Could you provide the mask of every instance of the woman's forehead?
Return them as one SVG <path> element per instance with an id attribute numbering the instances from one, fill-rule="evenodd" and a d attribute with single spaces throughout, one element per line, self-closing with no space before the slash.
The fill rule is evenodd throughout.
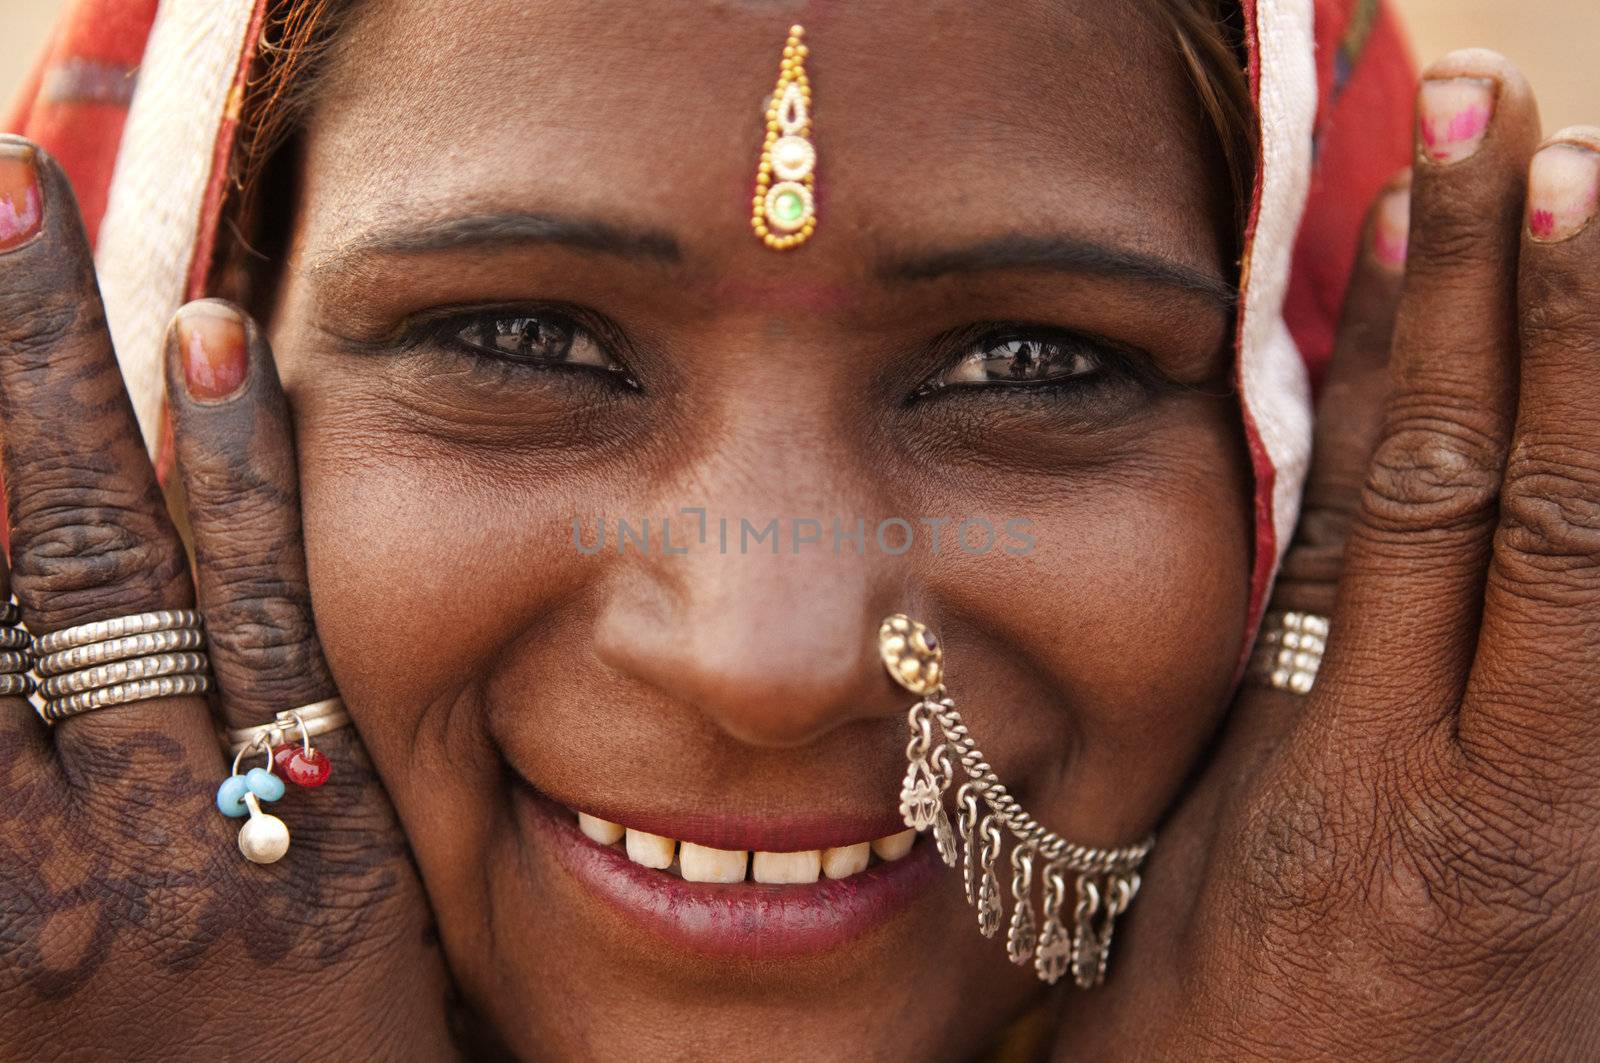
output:
<path id="1" fill-rule="evenodd" d="M 485 210 L 533 210 L 641 224 L 674 234 L 690 250 L 748 241 L 748 207 L 768 101 L 788 27 L 798 21 L 807 27 L 821 222 L 839 250 L 888 252 L 1021 230 L 1104 237 L 1211 272 L 1218 268 L 1219 179 L 1211 141 L 1180 58 L 1151 2 L 1122 0 L 1013 2 L 687 3 L 682 0 L 471 0 L 372 0 L 350 26 L 335 54 L 310 128 L 307 180 L 313 227 L 335 243 L 399 212 L 445 215 L 467 203 Z"/>

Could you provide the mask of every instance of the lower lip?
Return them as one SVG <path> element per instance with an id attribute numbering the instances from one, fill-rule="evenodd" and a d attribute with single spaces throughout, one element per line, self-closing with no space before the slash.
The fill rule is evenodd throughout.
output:
<path id="1" fill-rule="evenodd" d="M 842 947 L 903 913 L 938 880 L 939 863 L 935 847 L 921 840 L 904 859 L 880 863 L 846 879 L 784 885 L 755 883 L 709 884 L 687 882 L 670 873 L 637 866 L 614 848 L 598 845 L 579 832 L 573 814 L 525 788 L 518 789 L 523 821 L 548 839 L 558 860 L 589 894 L 601 898 L 639 926 L 683 948 L 713 956 L 747 959 L 805 956 Z"/>

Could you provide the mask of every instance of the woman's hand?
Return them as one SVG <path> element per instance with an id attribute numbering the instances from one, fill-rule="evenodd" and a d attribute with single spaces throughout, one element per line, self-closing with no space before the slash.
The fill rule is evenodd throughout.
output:
<path id="1" fill-rule="evenodd" d="M 1600 1048 L 1600 546 L 1600 222 L 1594 222 L 1600 129 L 1567 130 L 1541 149 L 1535 101 L 1520 75 L 1496 55 L 1470 51 L 1437 63 L 1423 82 L 1404 293 L 1367 251 L 1337 358 L 1342 381 L 1326 395 L 1315 478 L 1277 606 L 1332 613 L 1332 639 L 1310 696 L 1255 690 L 1244 693 L 1216 760 L 1158 848 L 1105 995 L 1071 1000 L 1059 1047 L 1060 1058 L 1595 1058 Z M 1360 426 L 1386 388 L 1369 464 Z M 1385 343 L 1385 293 L 1399 293 L 1392 346 Z M 1373 369 L 1390 350 L 1387 382 Z M 1348 527 L 1336 597 L 1330 592 Z"/>
<path id="2" fill-rule="evenodd" d="M 314 742 L 332 760 L 332 779 L 320 789 L 296 788 L 270 809 L 289 823 L 293 843 L 285 859 L 266 867 L 245 861 L 235 843 L 241 821 L 222 817 L 215 804 L 216 787 L 229 771 L 211 709 L 199 697 L 146 701 L 69 718 L 48 730 L 24 699 L 0 698 L 0 1057 L 87 1059 L 113 1046 L 123 1058 L 155 1058 L 175 1050 L 215 1058 L 447 1059 L 446 976 L 424 896 L 393 811 L 353 729 L 330 732 Z M 196 303 L 179 314 L 168 340 L 169 395 L 199 569 L 195 582 L 153 473 L 115 360 L 76 203 L 59 167 L 23 142 L 0 137 L 7 174 L 36 173 L 43 213 L 35 236 L 13 224 L 0 254 L 0 404 L 14 593 L 33 634 L 148 610 L 192 607 L 197 582 L 221 712 L 228 727 L 247 726 L 335 693 L 311 622 L 288 411 L 265 341 L 239 313 L 220 303 Z"/>

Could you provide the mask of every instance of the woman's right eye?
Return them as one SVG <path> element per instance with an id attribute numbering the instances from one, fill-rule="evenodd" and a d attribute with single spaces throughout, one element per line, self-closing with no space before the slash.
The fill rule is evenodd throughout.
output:
<path id="1" fill-rule="evenodd" d="M 484 313 L 451 322 L 440 331 L 455 344 L 508 362 L 543 368 L 564 365 L 580 365 L 622 373 L 622 368 L 592 333 L 567 316 L 551 312 L 500 314 Z"/>

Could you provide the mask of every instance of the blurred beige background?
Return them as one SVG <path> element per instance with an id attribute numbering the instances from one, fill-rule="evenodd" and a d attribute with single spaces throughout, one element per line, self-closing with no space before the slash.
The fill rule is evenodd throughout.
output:
<path id="1" fill-rule="evenodd" d="M 1548 130 L 1583 121 L 1600 123 L 1600 66 L 1590 53 L 1600 39 L 1600 0 L 1389 0 L 1408 22 L 1419 63 L 1454 48 L 1475 45 L 1491 46 L 1509 55 L 1529 76 L 1537 90 Z M 4 16 L 0 33 L 0 100 L 8 100 L 26 72 L 28 61 L 44 39 L 55 13 L 63 6 L 63 0 L 0 0 Z"/>

